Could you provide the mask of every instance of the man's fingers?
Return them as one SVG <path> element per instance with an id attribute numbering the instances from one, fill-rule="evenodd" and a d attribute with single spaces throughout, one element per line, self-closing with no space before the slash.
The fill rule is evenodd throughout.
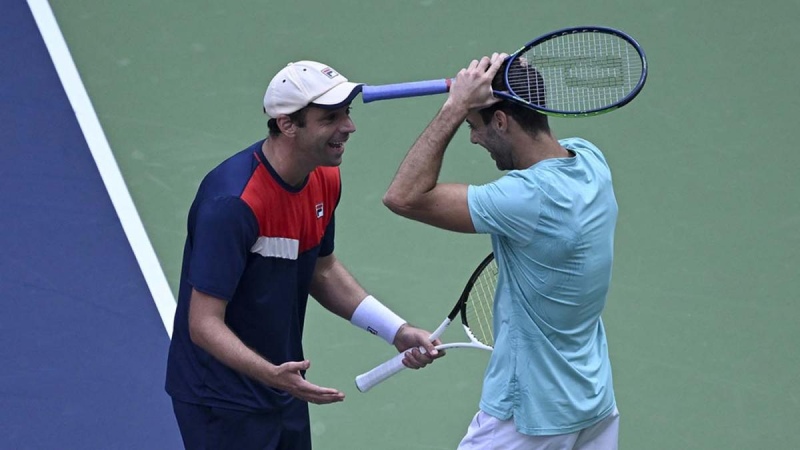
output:
<path id="1" fill-rule="evenodd" d="M 332 403 L 342 401 L 345 397 L 344 393 L 332 388 L 319 388 L 319 391 L 315 393 L 314 397 L 317 401 L 317 403 Z"/>
<path id="2" fill-rule="evenodd" d="M 304 384 L 300 389 L 300 391 L 294 395 L 311 403 L 320 404 L 325 404 L 343 401 L 345 397 L 344 393 L 336 389 L 318 386 L 304 380 Z"/>
<path id="3" fill-rule="evenodd" d="M 438 351 L 433 343 L 429 341 L 427 341 L 423 344 L 426 351 L 426 356 L 429 356 L 431 360 L 438 355 Z"/>
<path id="4" fill-rule="evenodd" d="M 503 65 L 506 56 L 505 54 L 493 53 L 491 60 L 490 65 L 487 70 L 488 75 L 493 77 L 499 70 Z"/>
<path id="5" fill-rule="evenodd" d="M 484 71 L 489 67 L 492 62 L 492 61 L 489 57 L 485 56 L 480 59 L 479 65 L 478 63 L 478 68 L 483 69 Z"/>
<path id="6" fill-rule="evenodd" d="M 339 402 L 343 401 L 346 396 L 342 393 L 337 391 L 335 394 L 320 395 L 320 394 L 309 396 L 308 402 L 316 404 L 327 404 Z"/>
<path id="7" fill-rule="evenodd" d="M 413 369 L 418 369 L 427 366 L 442 353 L 434 348 L 431 344 L 429 348 L 427 344 L 426 347 L 425 352 L 421 352 L 419 348 L 414 348 L 406 352 L 402 363 L 407 367 Z"/>

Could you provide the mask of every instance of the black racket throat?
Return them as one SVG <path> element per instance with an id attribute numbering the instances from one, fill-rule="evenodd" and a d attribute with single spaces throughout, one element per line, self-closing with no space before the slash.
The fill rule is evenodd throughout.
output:
<path id="1" fill-rule="evenodd" d="M 476 283 L 490 264 L 494 261 L 494 254 L 490 253 L 487 257 L 485 257 L 471 275 L 466 284 L 455 306 L 448 316 L 451 321 L 455 319 L 457 315 L 461 315 L 462 323 L 468 326 L 467 311 L 470 306 L 469 301 L 470 295 Z"/>

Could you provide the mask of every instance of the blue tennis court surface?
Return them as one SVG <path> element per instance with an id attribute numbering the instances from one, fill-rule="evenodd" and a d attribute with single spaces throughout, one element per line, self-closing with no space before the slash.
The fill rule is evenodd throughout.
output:
<path id="1" fill-rule="evenodd" d="M 169 338 L 97 168 L 27 3 L 22 0 L 4 1 L 0 18 L 0 157 L 0 250 L 0 286 L 4 302 L 0 325 L 0 449 L 181 449 L 179 434 L 162 384 Z"/>

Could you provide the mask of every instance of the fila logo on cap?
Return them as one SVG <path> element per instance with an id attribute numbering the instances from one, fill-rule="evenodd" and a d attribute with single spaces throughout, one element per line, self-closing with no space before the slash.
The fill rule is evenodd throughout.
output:
<path id="1" fill-rule="evenodd" d="M 329 67 L 325 67 L 320 71 L 329 78 L 334 78 L 339 75 L 337 72 Z"/>

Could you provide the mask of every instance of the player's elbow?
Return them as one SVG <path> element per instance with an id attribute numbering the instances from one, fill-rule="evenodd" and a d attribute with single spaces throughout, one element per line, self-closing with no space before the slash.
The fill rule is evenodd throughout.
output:
<path id="1" fill-rule="evenodd" d="M 207 342 L 206 334 L 202 325 L 198 320 L 190 320 L 188 330 L 189 328 L 189 336 L 192 343 L 204 349 Z"/>
<path id="2" fill-rule="evenodd" d="M 208 349 L 213 339 L 215 324 L 209 318 L 200 316 L 196 314 L 192 314 L 190 310 L 188 325 L 189 336 L 192 343 L 197 346 L 206 350 Z"/>
<path id="3" fill-rule="evenodd" d="M 382 202 L 389 210 L 398 215 L 408 217 L 413 215 L 416 206 L 412 198 L 406 195 L 403 195 L 395 191 L 389 190 L 383 197 Z"/>

